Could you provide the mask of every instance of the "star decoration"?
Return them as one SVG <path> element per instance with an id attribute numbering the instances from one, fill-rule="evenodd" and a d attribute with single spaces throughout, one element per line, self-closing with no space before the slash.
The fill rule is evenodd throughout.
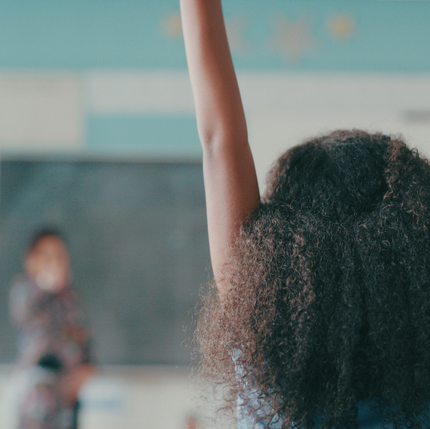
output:
<path id="1" fill-rule="evenodd" d="M 183 34 L 181 17 L 179 12 L 175 12 L 177 13 L 174 13 L 169 16 L 164 20 L 163 25 L 166 35 L 170 38 L 181 38 Z"/>
<path id="2" fill-rule="evenodd" d="M 226 29 L 228 37 L 230 48 L 233 53 L 242 53 L 246 52 L 249 48 L 248 44 L 244 37 L 244 28 L 246 24 L 245 20 L 240 17 L 230 19 L 226 21 Z"/>
<path id="3" fill-rule="evenodd" d="M 339 13 L 335 16 L 329 21 L 328 26 L 331 36 L 335 39 L 346 40 L 351 39 L 354 33 L 356 27 L 356 23 L 354 19 L 344 14 Z"/>
<path id="4" fill-rule="evenodd" d="M 285 17 L 279 17 L 275 23 L 275 35 L 270 42 L 270 47 L 274 50 L 280 52 L 286 59 L 289 63 L 298 63 L 307 54 L 314 52 L 318 46 L 317 41 L 311 36 L 311 23 L 309 19 L 303 17 L 296 21 L 292 21 Z"/>

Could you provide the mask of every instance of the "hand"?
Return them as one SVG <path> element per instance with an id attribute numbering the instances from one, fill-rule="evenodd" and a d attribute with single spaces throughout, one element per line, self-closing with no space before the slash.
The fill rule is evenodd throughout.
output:
<path id="1" fill-rule="evenodd" d="M 80 389 L 87 380 L 95 374 L 95 367 L 90 364 L 82 364 L 73 371 L 69 373 L 63 377 L 61 385 L 61 389 L 67 405 L 72 406 L 76 403 Z"/>

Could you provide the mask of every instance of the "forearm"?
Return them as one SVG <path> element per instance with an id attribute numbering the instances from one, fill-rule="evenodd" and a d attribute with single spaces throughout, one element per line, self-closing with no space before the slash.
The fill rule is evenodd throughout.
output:
<path id="1" fill-rule="evenodd" d="M 204 150 L 217 150 L 219 145 L 229 144 L 240 145 L 248 145 L 246 123 L 237 81 L 228 44 L 220 0 L 181 0 L 181 10 L 188 65 L 195 103 L 197 120 L 200 138 Z"/>
<path id="2" fill-rule="evenodd" d="M 80 390 L 85 383 L 96 373 L 96 369 L 94 365 L 90 364 L 82 364 L 66 375 L 64 377 L 62 381 L 62 387 L 63 395 L 65 399 L 69 405 L 73 405 L 77 401 L 79 394 Z"/>

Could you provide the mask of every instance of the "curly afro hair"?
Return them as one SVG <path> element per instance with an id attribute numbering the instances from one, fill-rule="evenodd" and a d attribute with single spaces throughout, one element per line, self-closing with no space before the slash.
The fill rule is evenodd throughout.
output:
<path id="1" fill-rule="evenodd" d="M 356 427 L 357 406 L 361 402 L 372 404 L 387 424 L 427 427 L 430 396 L 430 169 L 429 162 L 398 138 L 356 130 L 348 131 L 340 130 L 292 148 L 279 158 L 269 176 L 267 190 L 262 202 L 242 229 L 237 241 L 230 251 L 224 271 L 229 284 L 221 302 L 214 284 L 204 294 L 196 335 L 200 358 L 200 373 L 230 387 L 229 403 L 233 409 L 238 394 L 246 412 L 265 428 L 274 422 L 284 427 L 322 427 Z"/>

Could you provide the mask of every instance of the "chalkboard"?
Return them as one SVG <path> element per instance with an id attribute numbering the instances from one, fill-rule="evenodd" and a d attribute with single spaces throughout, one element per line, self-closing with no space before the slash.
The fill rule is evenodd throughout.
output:
<path id="1" fill-rule="evenodd" d="M 40 226 L 54 224 L 64 231 L 71 255 L 74 285 L 84 303 L 91 322 L 96 360 L 102 364 L 153 364 L 186 365 L 190 363 L 190 349 L 187 344 L 192 332 L 186 329 L 192 322 L 191 312 L 198 300 L 199 288 L 210 278 L 204 195 L 201 163 L 56 161 L 2 160 L 0 182 L 0 362 L 13 362 L 16 357 L 15 332 L 8 319 L 7 303 L 10 285 L 14 276 L 22 270 L 22 256 L 29 235 Z"/>

